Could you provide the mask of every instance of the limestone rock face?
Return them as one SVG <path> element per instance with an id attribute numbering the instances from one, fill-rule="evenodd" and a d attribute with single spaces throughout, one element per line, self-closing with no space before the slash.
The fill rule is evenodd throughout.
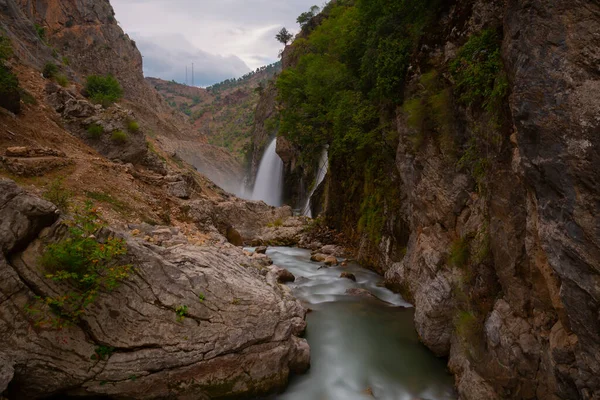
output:
<path id="1" fill-rule="evenodd" d="M 61 236 L 62 227 L 53 205 L 23 192 L 12 181 L 0 180 L 0 334 L 3 338 L 0 344 L 0 391 L 10 382 L 9 396 L 13 398 L 39 398 L 54 394 L 66 394 L 78 396 L 107 396 L 146 399 L 165 398 L 235 398 L 263 394 L 285 387 L 290 372 L 303 372 L 309 367 L 309 349 L 306 341 L 297 337 L 305 328 L 305 310 L 286 289 L 275 283 L 269 285 L 253 262 L 238 248 L 221 249 L 184 244 L 167 245 L 178 234 L 160 227 L 151 232 L 153 238 L 164 238 L 161 242 L 143 240 L 140 230 L 133 230 L 138 236 L 124 235 L 128 247 L 127 262 L 133 264 L 136 271 L 114 291 L 100 294 L 78 325 L 56 330 L 34 326 L 22 309 L 34 301 L 34 296 L 54 295 L 57 288 L 39 268 L 38 260 L 47 242 Z M 100 346 L 113 349 L 103 360 L 91 359 Z M 184 318 L 177 319 L 176 308 L 187 306 Z"/>

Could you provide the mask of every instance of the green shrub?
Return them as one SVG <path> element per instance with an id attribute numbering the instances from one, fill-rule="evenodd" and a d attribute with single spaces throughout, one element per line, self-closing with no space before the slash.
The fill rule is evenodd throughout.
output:
<path id="1" fill-rule="evenodd" d="M 13 53 L 11 43 L 9 39 L 7 37 L 0 35 L 0 61 L 5 60 L 11 57 Z"/>
<path id="2" fill-rule="evenodd" d="M 75 22 L 71 19 L 70 19 L 66 21 L 65 25 L 68 29 L 69 28 L 73 27 L 74 23 Z"/>
<path id="3" fill-rule="evenodd" d="M 491 111 L 507 96 L 508 84 L 504 72 L 504 67 L 501 56 L 501 39 L 495 30 L 489 29 L 471 36 L 467 42 L 459 51 L 456 57 L 449 66 L 456 84 L 456 89 L 459 94 L 459 101 L 467 105 L 481 104 L 486 111 Z"/>
<path id="4" fill-rule="evenodd" d="M 70 65 L 70 59 L 68 57 L 64 56 L 63 55 L 62 60 L 63 65 L 68 66 Z"/>
<path id="5" fill-rule="evenodd" d="M 64 75 L 62 74 L 58 74 L 55 76 L 55 80 L 60 86 L 64 87 L 68 86 L 69 82 L 68 78 Z"/>
<path id="6" fill-rule="evenodd" d="M 104 132 L 104 128 L 101 126 L 97 124 L 91 124 L 87 129 L 88 136 L 93 139 L 98 139 L 102 136 Z"/>
<path id="7" fill-rule="evenodd" d="M 114 142 L 121 143 L 121 144 L 127 142 L 128 140 L 128 134 L 122 131 L 118 130 L 113 132 L 112 133 L 111 138 Z"/>
<path id="8" fill-rule="evenodd" d="M 106 108 L 123 97 L 123 90 L 117 79 L 111 75 L 102 76 L 98 75 L 92 75 L 87 77 L 85 89 L 89 97 L 94 103 L 103 105 Z"/>
<path id="9" fill-rule="evenodd" d="M 140 128 L 139 124 L 138 122 L 134 120 L 131 120 L 127 122 L 127 130 L 132 133 L 135 133 L 139 132 Z"/>
<path id="10" fill-rule="evenodd" d="M 102 346 L 98 346 L 95 350 L 95 353 L 90 357 L 92 358 L 90 359 L 99 361 L 108 359 L 114 352 L 115 350 L 113 347 L 101 345 Z"/>
<path id="11" fill-rule="evenodd" d="M 61 177 L 53 181 L 50 185 L 48 189 L 43 193 L 43 197 L 57 206 L 61 210 L 64 212 L 68 211 L 70 203 L 70 198 L 72 197 L 72 193 L 63 187 L 64 178 Z"/>
<path id="12" fill-rule="evenodd" d="M 54 78 L 58 72 L 59 70 L 56 64 L 52 63 L 53 62 L 49 62 L 47 63 L 46 63 L 43 69 L 43 76 L 48 79 Z"/>
<path id="13" fill-rule="evenodd" d="M 34 23 L 34 28 L 38 37 L 43 41 L 45 41 L 45 35 L 46 33 L 45 28 L 36 23 L 35 25 Z"/>
<path id="14" fill-rule="evenodd" d="M 279 218 L 272 222 L 267 224 L 268 227 L 279 227 L 283 226 L 283 220 L 280 218 Z"/>
<path id="15" fill-rule="evenodd" d="M 178 306 L 175 310 L 177 317 L 177 321 L 179 322 L 183 322 L 188 313 L 188 306 L 184 305 L 180 305 L 182 306 Z"/>
<path id="16" fill-rule="evenodd" d="M 59 291 L 55 296 L 37 297 L 36 305 L 27 305 L 26 310 L 36 321 L 36 325 L 60 328 L 79 322 L 81 317 L 101 292 L 114 290 L 131 272 L 133 266 L 120 264 L 117 260 L 128 252 L 124 240 L 111 236 L 103 240 L 98 240 L 97 236 L 104 225 L 92 203 L 88 202 L 83 210 L 78 210 L 71 221 L 66 223 L 69 227 L 67 237 L 56 243 L 48 245 L 39 262 L 46 272 L 45 278 L 55 282 Z"/>

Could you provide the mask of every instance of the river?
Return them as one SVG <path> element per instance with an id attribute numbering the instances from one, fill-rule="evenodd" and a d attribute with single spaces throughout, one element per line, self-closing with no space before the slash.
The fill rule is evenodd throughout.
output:
<path id="1" fill-rule="evenodd" d="M 287 390 L 271 399 L 284 400 L 366 400 L 374 398 L 380 400 L 452 400 L 456 398 L 453 388 L 453 378 L 447 371 L 445 360 L 437 358 L 419 342 L 413 323 L 413 307 L 398 295 L 379 285 L 382 280 L 380 276 L 353 263 L 345 267 L 320 268 L 322 264 L 310 262 L 310 251 L 296 248 L 273 247 L 268 249 L 267 253 L 276 265 L 287 269 L 296 276 L 296 281 L 290 285 L 296 297 L 312 310 L 307 316 L 308 326 L 306 336 L 311 348 L 311 368 L 307 374 L 293 377 Z M 346 290 L 351 288 L 366 289 L 383 301 L 361 296 L 346 295 Z M 344 271 L 352 273 L 356 276 L 357 283 L 339 276 Z"/>

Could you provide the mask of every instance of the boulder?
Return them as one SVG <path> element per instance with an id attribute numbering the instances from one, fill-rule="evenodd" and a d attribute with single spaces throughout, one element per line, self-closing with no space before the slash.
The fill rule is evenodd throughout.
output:
<path id="1" fill-rule="evenodd" d="M 311 261 L 318 262 L 322 262 L 326 260 L 327 258 L 327 256 L 323 254 L 318 253 L 311 256 Z"/>
<path id="2" fill-rule="evenodd" d="M 255 251 L 258 254 L 266 254 L 267 248 L 266 246 L 260 246 L 256 248 Z"/>
<path id="3" fill-rule="evenodd" d="M 243 243 L 243 239 L 237 230 L 231 226 L 230 225 L 227 229 L 226 234 L 227 241 L 235 246 L 243 246 L 244 242 Z"/>
<path id="4" fill-rule="evenodd" d="M 63 237 L 65 229 L 52 204 L 24 192 L 11 181 L 0 179 L 0 335 L 0 391 L 10 382 L 12 397 L 32 399 L 53 396 L 59 397 L 80 396 L 147 399 L 166 398 L 240 398 L 262 396 L 285 387 L 291 373 L 302 373 L 309 367 L 310 351 L 306 341 L 298 337 L 305 328 L 305 309 L 281 285 L 269 285 L 254 261 L 246 256 L 241 248 L 184 245 L 165 248 L 143 241 L 147 229 L 142 225 L 129 227 L 140 231 L 140 236 L 124 235 L 128 250 L 125 262 L 132 264 L 135 268 L 125 282 L 111 292 L 101 292 L 81 317 L 81 323 L 65 327 L 61 330 L 32 328 L 34 316 L 23 312 L 25 305 L 36 305 L 36 296 L 51 296 L 64 290 L 55 282 L 46 278 L 38 262 L 47 244 Z M 159 227 L 146 233 L 167 241 L 177 235 L 169 228 Z M 121 234 L 108 227 L 99 234 Z M 177 309 L 186 308 L 184 318 L 178 318 Z M 99 352 L 107 354 L 98 360 Z"/>
<path id="5" fill-rule="evenodd" d="M 340 246 L 334 245 L 325 245 L 318 251 L 321 253 L 327 255 L 331 255 L 337 257 L 342 257 L 346 254 L 345 253 L 344 249 Z"/>
<path id="6" fill-rule="evenodd" d="M 282 284 L 290 282 L 294 282 L 296 278 L 295 277 L 292 273 L 285 269 L 274 265 L 270 267 L 270 269 L 274 274 L 277 280 L 277 282 Z"/>
<path id="7" fill-rule="evenodd" d="M 374 299 L 378 299 L 377 297 L 372 294 L 372 293 L 365 289 L 359 288 L 349 288 L 351 289 L 347 289 L 345 293 L 348 295 L 352 296 L 363 297 Z"/>
<path id="8" fill-rule="evenodd" d="M 190 195 L 186 182 L 182 181 L 178 181 L 176 182 L 168 183 L 167 186 L 167 190 L 169 194 L 169 195 L 182 199 L 189 199 Z"/>
<path id="9" fill-rule="evenodd" d="M 355 282 L 356 282 L 356 278 L 354 274 L 347 272 L 342 272 L 340 276 L 340 278 L 343 278 L 351 280 Z"/>
<path id="10" fill-rule="evenodd" d="M 333 266 L 338 265 L 338 261 L 336 257 L 332 256 L 327 256 L 324 261 L 325 265 L 329 266 Z"/>

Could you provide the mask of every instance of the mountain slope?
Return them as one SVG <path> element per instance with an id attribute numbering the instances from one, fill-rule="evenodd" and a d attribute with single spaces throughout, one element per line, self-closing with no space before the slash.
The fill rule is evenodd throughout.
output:
<path id="1" fill-rule="evenodd" d="M 261 92 L 269 80 L 282 69 L 279 62 L 259 69 L 238 79 L 233 79 L 222 82 L 206 89 L 192 87 L 154 78 L 147 78 L 148 82 L 157 90 L 168 104 L 188 116 L 196 132 L 206 138 L 210 144 L 224 148 L 231 152 L 241 163 L 247 163 L 250 147 L 250 135 L 254 122 L 254 112 Z"/>

